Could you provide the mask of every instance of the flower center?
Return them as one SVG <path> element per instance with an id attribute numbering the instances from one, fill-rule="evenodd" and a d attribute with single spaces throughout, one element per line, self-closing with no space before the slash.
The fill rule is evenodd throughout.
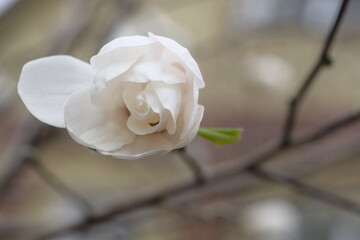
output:
<path id="1" fill-rule="evenodd" d="M 148 105 L 146 101 L 146 99 L 144 91 L 142 91 L 136 96 L 135 101 L 135 108 L 139 114 L 144 113 L 146 114 L 148 111 L 149 106 Z"/>
<path id="2" fill-rule="evenodd" d="M 153 116 L 149 119 L 148 120 L 148 124 L 153 127 L 154 126 L 158 125 L 160 122 L 160 118 L 159 114 L 157 114 Z"/>
<path id="3" fill-rule="evenodd" d="M 150 134 L 164 130 L 165 126 L 164 125 L 164 115 L 162 115 L 163 108 L 160 103 L 156 94 L 153 90 L 150 83 L 128 83 L 123 92 L 123 98 L 130 115 L 128 119 L 127 124 L 128 128 L 136 134 L 141 135 Z"/>

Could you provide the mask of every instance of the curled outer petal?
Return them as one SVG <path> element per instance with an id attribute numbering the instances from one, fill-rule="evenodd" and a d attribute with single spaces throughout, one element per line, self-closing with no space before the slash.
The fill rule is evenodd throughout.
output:
<path id="1" fill-rule="evenodd" d="M 74 93 L 84 88 L 91 86 L 93 80 L 95 75 L 94 71 L 89 64 L 70 56 L 52 56 L 42 58 L 29 62 L 23 67 L 18 85 L 18 92 L 25 105 L 32 114 L 41 121 L 56 127 L 65 127 L 64 118 L 64 105 L 68 97 Z"/>

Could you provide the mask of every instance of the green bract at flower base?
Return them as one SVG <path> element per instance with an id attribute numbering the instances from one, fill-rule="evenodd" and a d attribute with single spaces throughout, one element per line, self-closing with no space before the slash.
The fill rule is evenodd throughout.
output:
<path id="1" fill-rule="evenodd" d="M 231 144 L 240 140 L 241 139 L 241 135 L 242 129 L 236 128 L 199 128 L 198 135 L 212 142 L 217 146 L 223 146 L 221 145 Z"/>

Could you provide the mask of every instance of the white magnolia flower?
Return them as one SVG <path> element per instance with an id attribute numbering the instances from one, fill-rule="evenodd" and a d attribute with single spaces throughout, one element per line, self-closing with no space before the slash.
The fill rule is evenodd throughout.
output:
<path id="1" fill-rule="evenodd" d="M 203 115 L 204 107 L 198 104 L 198 97 L 199 89 L 205 86 L 201 73 L 196 62 L 186 49 L 173 40 L 149 33 L 149 37 L 139 36 L 120 37 L 110 42 L 103 47 L 98 54 L 92 57 L 89 64 L 70 56 L 53 56 L 37 59 L 26 64 L 23 68 L 18 86 L 19 95 L 31 113 L 41 121 L 56 127 L 66 128 L 74 140 L 81 144 L 94 149 L 103 154 L 125 159 L 135 159 L 155 154 L 165 153 L 188 144 L 196 135 Z"/>

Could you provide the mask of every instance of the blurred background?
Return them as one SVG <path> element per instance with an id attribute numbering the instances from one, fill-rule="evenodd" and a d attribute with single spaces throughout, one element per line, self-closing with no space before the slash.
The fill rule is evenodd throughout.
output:
<path id="1" fill-rule="evenodd" d="M 69 54 L 86 61 L 99 50 L 103 44 L 117 37 L 128 35 L 145 35 L 150 32 L 172 38 L 188 48 L 200 66 L 207 86 L 200 93 L 200 101 L 206 108 L 202 127 L 240 127 L 244 129 L 242 140 L 232 145 L 217 147 L 203 139 L 197 138 L 185 149 L 199 164 L 208 179 L 217 176 L 223 172 L 246 165 L 260 150 L 271 148 L 278 142 L 289 102 L 316 61 L 327 33 L 332 25 L 341 4 L 339 0 L 81 0 L 0 0 L 0 240 L 22 240 L 33 239 L 77 224 L 85 219 L 84 210 L 74 199 L 61 193 L 30 165 L 23 164 L 24 156 L 29 148 L 33 149 L 48 171 L 88 202 L 93 214 L 101 215 L 171 190 L 193 185 L 196 179 L 182 152 L 175 151 L 165 156 L 129 161 L 102 156 L 74 143 L 65 130 L 47 127 L 32 117 L 19 98 L 16 88 L 22 65 L 36 58 L 52 55 Z M 168 198 L 163 203 L 146 206 L 121 214 L 117 214 L 89 226 L 48 238 L 59 240 L 93 239 L 176 240 L 190 239 L 209 240 L 302 240 L 360 240 L 360 223 L 359 212 L 346 211 L 298 191 L 290 186 L 263 180 L 246 171 L 240 171 L 238 175 L 216 184 L 211 184 Z M 332 51 L 333 65 L 322 72 L 302 105 L 295 129 L 295 137 L 301 138 L 342 117 L 358 111 L 360 107 L 360 0 L 351 0 Z M 360 206 L 360 122 L 318 141 L 285 151 L 268 161 L 264 167 L 338 195 Z"/>

